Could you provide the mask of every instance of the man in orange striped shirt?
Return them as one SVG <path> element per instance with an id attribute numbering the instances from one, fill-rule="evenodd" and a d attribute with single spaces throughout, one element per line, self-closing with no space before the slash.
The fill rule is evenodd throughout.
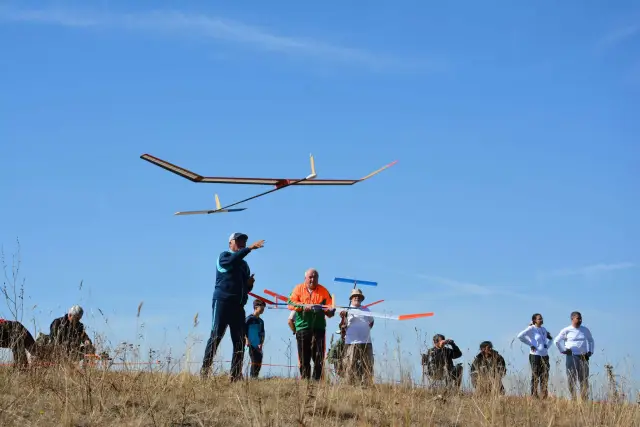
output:
<path id="1" fill-rule="evenodd" d="M 311 359 L 314 363 L 313 379 L 317 381 L 322 378 L 323 364 L 325 352 L 326 320 L 325 316 L 330 318 L 334 316 L 336 309 L 327 309 L 320 306 L 325 305 L 332 305 L 332 299 L 327 289 L 318 283 L 319 275 L 316 269 L 310 269 L 305 272 L 305 281 L 295 287 L 289 297 L 290 309 L 297 311 L 295 323 L 296 336 L 300 369 L 302 379 L 311 379 Z M 299 304 L 313 304 L 319 307 L 307 307 L 295 306 Z"/>

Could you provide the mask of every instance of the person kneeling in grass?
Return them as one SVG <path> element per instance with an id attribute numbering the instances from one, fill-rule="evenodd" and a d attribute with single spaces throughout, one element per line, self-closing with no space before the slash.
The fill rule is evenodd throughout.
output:
<path id="1" fill-rule="evenodd" d="M 479 393 L 484 394 L 497 392 L 504 395 L 505 391 L 502 379 L 507 374 L 506 363 L 502 355 L 494 349 L 491 341 L 485 341 L 480 344 L 480 351 L 474 359 L 471 365 L 470 373 L 472 385 Z"/>

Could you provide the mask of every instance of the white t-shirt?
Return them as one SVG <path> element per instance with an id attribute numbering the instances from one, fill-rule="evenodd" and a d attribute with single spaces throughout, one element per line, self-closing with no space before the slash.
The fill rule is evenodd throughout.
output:
<path id="1" fill-rule="evenodd" d="M 548 356 L 548 348 L 552 341 L 547 338 L 548 331 L 543 326 L 539 327 L 531 325 L 517 335 L 518 339 L 529 346 L 533 346 L 537 349 L 535 351 L 530 349 L 530 354 L 535 355 L 544 356 Z"/>
<path id="2" fill-rule="evenodd" d="M 345 344 L 364 344 L 371 343 L 371 336 L 370 332 L 371 326 L 374 322 L 374 318 L 370 316 L 366 316 L 361 313 L 354 312 L 353 310 L 347 310 L 347 326 L 345 338 Z M 370 311 L 369 309 L 361 306 L 358 310 L 365 311 Z"/>
<path id="3" fill-rule="evenodd" d="M 589 352 L 594 353 L 594 341 L 590 331 L 587 327 L 581 325 L 578 329 L 570 325 L 570 326 L 563 328 L 555 339 L 557 348 L 562 352 L 570 349 L 574 355 L 582 355 Z"/>

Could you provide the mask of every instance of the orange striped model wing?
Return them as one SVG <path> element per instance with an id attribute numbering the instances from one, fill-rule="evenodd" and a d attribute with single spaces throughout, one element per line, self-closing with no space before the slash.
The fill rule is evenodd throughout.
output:
<path id="1" fill-rule="evenodd" d="M 324 309 L 330 309 L 334 308 L 347 309 L 351 312 L 359 313 L 363 316 L 367 316 L 379 318 L 383 318 L 393 320 L 399 320 L 401 321 L 434 316 L 435 312 L 430 312 L 409 314 L 395 315 L 370 311 L 361 310 L 346 306 L 327 305 L 307 304 L 300 304 L 296 303 L 295 306 L 300 307 L 320 307 Z M 273 292 L 265 288 L 264 293 L 282 301 L 288 301 L 288 298 L 283 295 Z M 335 302 L 335 297 L 332 297 L 333 302 Z M 384 301 L 381 300 L 377 302 Z M 373 303 L 369 305 L 375 304 Z"/>

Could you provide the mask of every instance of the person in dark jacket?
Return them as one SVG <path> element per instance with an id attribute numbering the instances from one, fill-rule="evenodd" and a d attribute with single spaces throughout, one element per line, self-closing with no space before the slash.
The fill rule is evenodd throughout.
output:
<path id="1" fill-rule="evenodd" d="M 422 358 L 422 362 L 426 374 L 432 381 L 443 381 L 447 387 L 455 386 L 460 389 L 462 379 L 463 369 L 461 364 L 454 365 L 453 360 L 461 357 L 462 353 L 460 349 L 452 339 L 445 339 L 445 336 L 441 334 L 436 334 L 433 338 L 434 347 L 430 348 Z"/>
<path id="2" fill-rule="evenodd" d="M 83 360 L 85 354 L 94 353 L 93 345 L 81 321 L 84 311 L 79 305 L 74 305 L 69 309 L 67 314 L 53 320 L 50 326 L 50 338 L 54 351 L 57 355 L 75 361 Z"/>
<path id="3" fill-rule="evenodd" d="M 0 348 L 4 348 L 11 349 L 13 357 L 14 366 L 22 369 L 28 367 L 28 361 L 27 352 L 33 356 L 35 348 L 35 341 L 33 337 L 26 327 L 19 322 L 0 318 Z"/>
<path id="4" fill-rule="evenodd" d="M 501 379 L 507 374 L 506 363 L 502 355 L 494 349 L 491 341 L 485 341 L 480 344 L 480 351 L 474 359 L 471 365 L 470 373 L 472 385 L 479 393 L 491 393 L 498 390 L 500 394 L 504 394 L 505 390 Z"/>
<path id="5" fill-rule="evenodd" d="M 248 292 L 252 291 L 255 278 L 244 258 L 252 251 L 263 247 L 265 240 L 261 240 L 246 248 L 248 237 L 245 233 L 233 233 L 229 239 L 229 249 L 221 253 L 217 260 L 216 282 L 212 302 L 212 329 L 206 347 L 201 372 L 202 378 L 206 378 L 210 373 L 212 364 L 220 342 L 224 336 L 227 327 L 229 327 L 233 346 L 233 351 L 231 371 L 231 380 L 235 381 L 242 378 L 242 364 L 244 355 L 245 319 L 245 311 L 244 307 L 248 299 Z"/>

